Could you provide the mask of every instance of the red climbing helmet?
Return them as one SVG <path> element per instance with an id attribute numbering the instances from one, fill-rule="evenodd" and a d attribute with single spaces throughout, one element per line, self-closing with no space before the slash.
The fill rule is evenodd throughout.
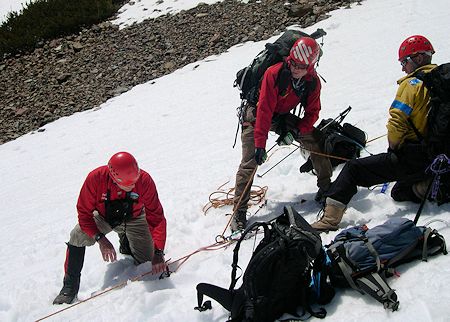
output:
<path id="1" fill-rule="evenodd" d="M 122 186 L 129 187 L 136 183 L 140 176 L 140 170 L 136 160 L 130 153 L 126 152 L 118 152 L 111 157 L 108 163 L 108 168 L 111 176 L 116 183 Z"/>
<path id="2" fill-rule="evenodd" d="M 314 64 L 317 62 L 320 55 L 320 48 L 317 42 L 313 38 L 307 37 L 302 37 L 295 42 L 290 51 L 289 60 L 295 62 L 293 63 L 307 66 L 308 70 L 309 71 L 314 68 Z"/>
<path id="3" fill-rule="evenodd" d="M 413 35 L 404 40 L 400 46 L 398 54 L 399 58 L 397 59 L 400 61 L 404 60 L 407 57 L 415 54 L 422 53 L 429 53 L 430 56 L 435 53 L 434 49 L 432 45 L 429 40 L 425 37 L 420 35 Z"/>

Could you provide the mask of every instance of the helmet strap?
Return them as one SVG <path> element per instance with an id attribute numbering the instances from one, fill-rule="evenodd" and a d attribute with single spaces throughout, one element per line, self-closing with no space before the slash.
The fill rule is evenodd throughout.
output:
<path id="1" fill-rule="evenodd" d="M 419 66 L 412 58 L 408 56 L 407 59 L 408 62 L 413 66 L 413 70 L 416 70 Z"/>

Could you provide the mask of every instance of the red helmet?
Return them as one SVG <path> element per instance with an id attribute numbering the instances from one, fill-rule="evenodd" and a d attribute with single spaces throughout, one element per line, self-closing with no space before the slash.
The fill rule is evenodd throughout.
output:
<path id="1" fill-rule="evenodd" d="M 317 62 L 320 55 L 320 48 L 317 42 L 313 38 L 307 37 L 302 37 L 295 42 L 290 51 L 289 60 L 293 60 L 295 63 L 300 64 L 309 65 L 308 70 L 314 69 L 314 64 Z"/>
<path id="2" fill-rule="evenodd" d="M 136 160 L 130 153 L 126 152 L 118 152 L 111 157 L 108 163 L 109 172 L 114 181 L 119 185 L 127 187 L 131 186 L 136 183 L 140 176 L 140 170 Z"/>
<path id="3" fill-rule="evenodd" d="M 401 61 L 407 57 L 413 55 L 417 53 L 427 53 L 434 54 L 435 52 L 432 45 L 428 39 L 423 36 L 419 35 L 413 35 L 404 40 L 400 46 L 398 54 L 399 56 L 398 60 Z"/>

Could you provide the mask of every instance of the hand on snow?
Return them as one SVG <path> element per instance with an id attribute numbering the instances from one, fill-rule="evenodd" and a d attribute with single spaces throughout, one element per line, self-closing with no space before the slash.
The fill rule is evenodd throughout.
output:
<path id="1" fill-rule="evenodd" d="M 162 252 L 155 252 L 153 257 L 152 260 L 152 273 L 155 274 L 164 272 L 167 268 L 167 265 L 165 261 L 164 256 Z"/>
<path id="2" fill-rule="evenodd" d="M 116 252 L 113 246 L 109 240 L 105 237 L 102 237 L 98 242 L 100 250 L 102 254 L 104 261 L 108 262 L 112 262 L 116 261 L 117 257 L 116 256 Z"/>

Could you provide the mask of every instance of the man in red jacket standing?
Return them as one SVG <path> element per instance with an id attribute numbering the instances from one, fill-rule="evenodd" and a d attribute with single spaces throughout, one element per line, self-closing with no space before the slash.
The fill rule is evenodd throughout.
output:
<path id="1" fill-rule="evenodd" d="M 89 173 L 81 189 L 77 203 L 78 223 L 71 232 L 67 246 L 63 287 L 53 304 L 71 303 L 78 293 L 86 246 L 93 246 L 97 241 L 104 261 L 113 262 L 117 259 L 114 247 L 105 235 L 113 230 L 128 240 L 129 249 L 137 265 L 148 261 L 152 261 L 152 273 L 157 273 L 165 271 L 167 267 L 164 258 L 164 249 L 166 238 L 166 221 L 162 207 L 160 203 L 154 181 L 148 173 L 140 169 L 134 157 L 126 152 L 120 152 L 113 155 L 106 166 L 102 166 Z"/>
<path id="2" fill-rule="evenodd" d="M 246 218 L 247 206 L 250 196 L 250 188 L 256 167 L 264 162 L 266 158 L 266 142 L 269 130 L 275 131 L 281 137 L 276 141 L 281 145 L 289 145 L 295 140 L 301 143 L 306 149 L 316 152 L 321 152 L 317 137 L 313 135 L 314 129 L 313 125 L 317 121 L 321 107 L 320 98 L 321 85 L 320 80 L 315 70 L 315 66 L 320 54 L 320 48 L 316 41 L 309 37 L 303 37 L 295 42 L 286 61 L 275 64 L 267 69 L 261 83 L 258 103 L 254 106 L 247 104 L 244 111 L 241 137 L 242 145 L 242 159 L 236 177 L 234 204 L 234 215 L 231 227 L 233 231 L 245 228 L 247 222 Z M 317 183 L 319 190 L 316 196 L 316 200 L 320 201 L 324 192 L 328 190 L 332 173 L 331 163 L 328 158 L 311 153 L 311 160 L 317 176 Z M 303 118 L 298 117 L 289 112 L 300 104 L 303 108 Z"/>

